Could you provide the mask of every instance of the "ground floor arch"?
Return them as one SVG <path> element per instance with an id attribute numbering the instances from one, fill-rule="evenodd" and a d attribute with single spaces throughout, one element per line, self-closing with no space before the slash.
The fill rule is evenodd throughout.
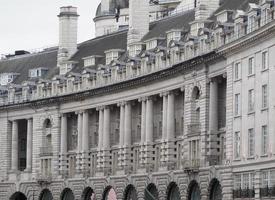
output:
<path id="1" fill-rule="evenodd" d="M 155 184 L 152 183 L 148 185 L 145 189 L 145 196 L 144 194 L 145 200 L 158 200 L 158 190 Z"/>
<path id="2" fill-rule="evenodd" d="M 103 200 L 117 200 L 117 195 L 113 187 L 112 186 L 108 186 L 108 188 L 107 186 L 103 194 Z"/>
<path id="3" fill-rule="evenodd" d="M 200 189 L 199 185 L 196 181 L 192 181 L 189 185 L 188 190 L 188 200 L 200 200 L 201 198 Z"/>
<path id="4" fill-rule="evenodd" d="M 20 192 L 17 192 L 15 193 L 11 196 L 9 200 L 27 200 L 27 197 L 25 196 L 26 195 Z"/>
<path id="5" fill-rule="evenodd" d="M 82 195 L 81 200 L 94 200 L 95 199 L 95 195 L 94 190 L 90 187 L 86 187 L 83 192 Z"/>
<path id="6" fill-rule="evenodd" d="M 209 188 L 209 200 L 222 200 L 222 188 L 220 183 L 217 179 L 213 179 L 210 183 Z"/>
<path id="7" fill-rule="evenodd" d="M 42 190 L 42 191 L 39 197 L 39 200 L 53 200 L 53 196 L 50 190 L 49 189 L 46 189 Z"/>
<path id="8" fill-rule="evenodd" d="M 173 182 L 171 183 L 170 183 L 167 189 L 167 200 L 179 200 L 181 199 L 180 192 L 178 185 L 174 182 Z"/>
<path id="9" fill-rule="evenodd" d="M 128 185 L 125 190 L 124 195 L 124 200 L 135 200 L 139 199 L 136 197 L 138 197 L 136 189 L 133 185 Z"/>
<path id="10" fill-rule="evenodd" d="M 72 190 L 68 188 L 65 188 L 61 194 L 61 200 L 75 200 L 75 198 Z"/>

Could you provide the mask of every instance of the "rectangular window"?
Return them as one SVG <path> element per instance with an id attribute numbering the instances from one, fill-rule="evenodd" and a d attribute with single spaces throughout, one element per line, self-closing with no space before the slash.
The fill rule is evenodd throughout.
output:
<path id="1" fill-rule="evenodd" d="M 250 182 L 249 177 L 249 173 L 245 173 L 247 174 L 243 174 L 243 178 L 242 189 L 249 189 Z"/>
<path id="2" fill-rule="evenodd" d="M 254 57 L 250 57 L 252 58 L 249 58 L 248 63 L 248 75 L 253 75 L 254 73 L 255 68 L 254 64 L 255 66 Z"/>
<path id="3" fill-rule="evenodd" d="M 262 108 L 267 108 L 268 106 L 268 90 L 267 85 L 263 85 L 262 88 Z"/>
<path id="4" fill-rule="evenodd" d="M 239 94 L 235 94 L 235 116 L 241 115 L 240 114 L 240 105 L 241 107 L 240 102 L 240 94 L 238 93 Z"/>
<path id="5" fill-rule="evenodd" d="M 241 63 L 239 62 L 240 63 L 236 63 L 235 66 L 234 72 L 235 76 L 234 74 L 235 77 L 235 80 L 239 80 L 241 77 Z"/>
<path id="6" fill-rule="evenodd" d="M 254 110 L 254 90 L 252 89 L 248 91 L 248 112 L 253 112 Z"/>
<path id="7" fill-rule="evenodd" d="M 262 188 L 267 188 L 269 185 L 269 171 L 263 171 L 262 174 L 261 178 L 261 182 Z"/>
<path id="8" fill-rule="evenodd" d="M 240 144 L 241 146 L 240 141 L 240 132 L 235 132 L 234 137 L 234 155 L 235 159 L 241 158 L 240 157 L 240 151 L 241 147 Z"/>
<path id="9" fill-rule="evenodd" d="M 248 132 L 248 155 L 249 157 L 253 157 L 255 153 L 255 138 L 254 129 L 249 129 Z"/>
<path id="10" fill-rule="evenodd" d="M 266 51 L 262 53 L 262 70 L 268 69 L 268 52 Z"/>
<path id="11" fill-rule="evenodd" d="M 268 144 L 269 146 L 268 139 L 268 132 L 266 124 L 265 126 L 262 126 L 262 155 L 267 155 L 268 151 Z"/>

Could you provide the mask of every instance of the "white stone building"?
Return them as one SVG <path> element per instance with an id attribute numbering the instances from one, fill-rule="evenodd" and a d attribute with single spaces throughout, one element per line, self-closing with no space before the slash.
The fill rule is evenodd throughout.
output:
<path id="1" fill-rule="evenodd" d="M 46 49 L 42 52 L 31 54 L 25 51 L 19 51 L 0 60 L 0 87 L 1 91 L 0 106 L 0 199 L 20 200 L 31 199 L 47 200 L 130 199 L 190 200 L 275 199 L 275 93 L 275 37 L 274 0 L 228 0 L 160 1 L 139 0 L 121 1 L 102 0 L 95 19 L 98 37 L 77 45 L 77 9 L 73 7 L 62 7 L 59 15 L 60 25 L 60 46 Z M 109 29 L 114 23 L 115 15 L 125 28 L 117 24 L 115 28 Z M 167 12 L 160 18 L 151 18 L 159 12 Z"/>

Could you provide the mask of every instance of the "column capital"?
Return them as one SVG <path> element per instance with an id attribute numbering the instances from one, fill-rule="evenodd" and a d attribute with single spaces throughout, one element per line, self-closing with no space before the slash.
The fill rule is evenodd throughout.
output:
<path id="1" fill-rule="evenodd" d="M 184 85 L 180 87 L 181 92 L 184 92 L 185 90 L 185 85 Z"/>
<path id="2" fill-rule="evenodd" d="M 61 113 L 60 112 L 59 117 L 67 117 L 67 113 Z"/>
<path id="3" fill-rule="evenodd" d="M 84 112 L 84 110 L 77 110 L 79 111 L 75 111 L 75 114 L 79 115 L 77 114 L 83 114 Z"/>
<path id="4" fill-rule="evenodd" d="M 147 101 L 148 97 L 146 96 L 142 97 L 141 96 L 138 100 L 139 102 L 143 102 Z"/>
<path id="5" fill-rule="evenodd" d="M 165 92 L 162 92 L 159 94 L 161 98 L 162 97 L 168 96 L 169 92 L 167 91 L 163 91 Z"/>
<path id="6" fill-rule="evenodd" d="M 122 102 L 118 102 L 117 105 L 118 107 L 125 106 L 126 102 L 124 101 L 120 101 Z"/>
<path id="7" fill-rule="evenodd" d="M 99 106 L 95 108 L 97 109 L 95 110 L 100 111 L 105 109 L 105 106 Z"/>

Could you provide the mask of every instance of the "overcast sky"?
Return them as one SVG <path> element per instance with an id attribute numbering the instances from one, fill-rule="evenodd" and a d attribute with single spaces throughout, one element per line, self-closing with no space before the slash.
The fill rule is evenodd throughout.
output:
<path id="1" fill-rule="evenodd" d="M 0 54 L 12 53 L 16 50 L 22 49 L 29 50 L 56 45 L 58 44 L 58 20 L 57 16 L 59 12 L 59 7 L 71 5 L 78 7 L 79 21 L 78 38 L 78 42 L 81 42 L 90 39 L 94 37 L 94 23 L 92 19 L 94 18 L 96 10 L 100 0 L 0 0 Z"/>

